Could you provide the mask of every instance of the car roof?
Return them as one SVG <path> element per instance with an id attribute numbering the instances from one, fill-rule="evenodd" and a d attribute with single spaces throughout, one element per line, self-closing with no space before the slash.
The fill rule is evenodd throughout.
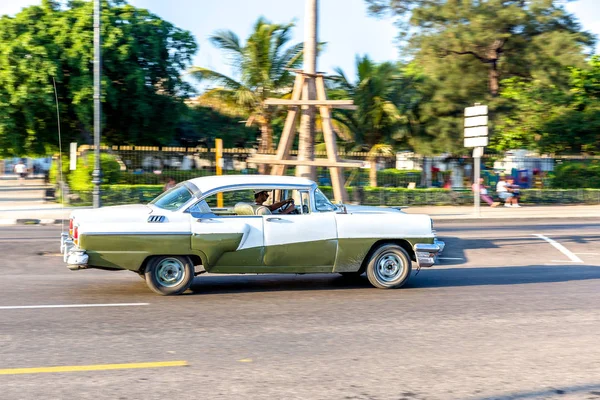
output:
<path id="1" fill-rule="evenodd" d="M 311 186 L 316 184 L 313 181 L 305 178 L 290 176 L 253 175 L 247 174 L 240 174 L 238 175 L 220 175 L 208 176 L 190 179 L 189 181 L 197 187 L 202 193 L 206 193 L 211 190 L 228 186 L 243 186 L 256 185 L 258 189 L 260 187 L 286 185 L 303 186 Z"/>

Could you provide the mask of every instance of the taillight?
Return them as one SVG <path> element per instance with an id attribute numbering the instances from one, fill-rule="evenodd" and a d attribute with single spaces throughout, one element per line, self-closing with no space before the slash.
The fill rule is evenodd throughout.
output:
<path id="1" fill-rule="evenodd" d="M 74 222 L 73 224 L 73 219 L 70 219 L 69 222 L 69 236 L 73 237 L 73 228 Z"/>
<path id="2" fill-rule="evenodd" d="M 75 245 L 78 245 L 78 228 L 79 227 L 75 226 L 73 232 L 73 241 Z"/>

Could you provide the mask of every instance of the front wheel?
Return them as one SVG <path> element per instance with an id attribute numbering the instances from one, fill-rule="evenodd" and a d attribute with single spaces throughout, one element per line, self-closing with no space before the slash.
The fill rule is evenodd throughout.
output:
<path id="1" fill-rule="evenodd" d="M 407 253 L 402 247 L 392 244 L 386 244 L 377 248 L 372 254 L 368 261 L 366 271 L 369 282 L 374 286 L 378 288 L 399 288 L 407 282 L 410 276 L 411 270 L 411 260 Z"/>
<path id="2" fill-rule="evenodd" d="M 157 256 L 150 260 L 145 271 L 146 282 L 149 288 L 156 293 L 163 295 L 177 295 L 186 291 L 190 286 L 194 277 L 194 265 L 188 257 L 174 256 Z"/>

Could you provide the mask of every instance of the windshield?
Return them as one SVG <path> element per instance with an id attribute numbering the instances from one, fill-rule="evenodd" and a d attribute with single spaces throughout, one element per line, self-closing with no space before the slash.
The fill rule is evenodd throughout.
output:
<path id="1" fill-rule="evenodd" d="M 156 198 L 150 203 L 160 208 L 172 211 L 174 211 L 180 208 L 192 198 L 192 194 L 185 185 L 179 185 L 163 193 Z"/>
<path id="2" fill-rule="evenodd" d="M 316 189 L 314 194 L 315 198 L 315 208 L 319 211 L 336 211 L 337 207 L 331 203 L 327 197 L 318 189 Z"/>

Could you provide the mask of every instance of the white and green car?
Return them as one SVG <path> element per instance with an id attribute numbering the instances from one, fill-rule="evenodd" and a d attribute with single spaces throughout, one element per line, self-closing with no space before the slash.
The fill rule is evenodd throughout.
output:
<path id="1" fill-rule="evenodd" d="M 314 182 L 303 178 L 260 175 L 226 175 L 195 178 L 181 183 L 145 205 L 125 205 L 72 211 L 69 232 L 61 235 L 61 250 L 68 268 L 74 270 L 93 268 L 112 270 L 130 270 L 142 276 L 153 291 L 163 295 L 180 294 L 189 288 L 195 276 L 204 273 L 337 273 L 348 276 L 358 276 L 364 272 L 373 286 L 380 288 L 397 288 L 407 283 L 414 261 L 418 268 L 432 266 L 444 247 L 444 243 L 436 239 L 431 218 L 427 215 L 407 214 L 399 209 L 332 204 Z M 278 209 L 270 210 L 276 203 L 287 199 L 287 207 L 295 207 L 291 213 L 282 213 Z M 268 199 L 261 205 L 256 204 L 254 194 L 267 191 Z"/>

